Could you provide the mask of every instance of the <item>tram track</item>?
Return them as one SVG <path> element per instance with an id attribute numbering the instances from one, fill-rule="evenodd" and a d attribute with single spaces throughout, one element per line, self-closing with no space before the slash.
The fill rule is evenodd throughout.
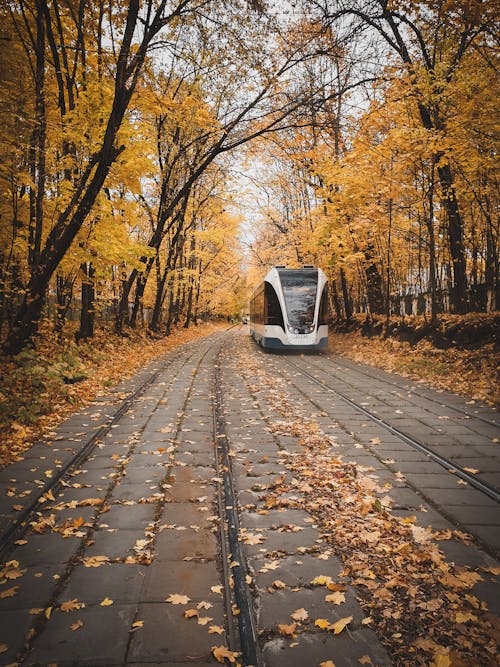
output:
<path id="1" fill-rule="evenodd" d="M 38 488 L 37 492 L 30 503 L 20 511 L 12 522 L 0 535 L 0 561 L 4 559 L 11 548 L 15 537 L 22 535 L 29 527 L 28 519 L 40 505 L 42 498 L 48 494 L 54 495 L 62 486 L 62 482 L 66 476 L 70 475 L 71 471 L 76 469 L 91 456 L 95 448 L 106 436 L 134 404 L 158 378 L 163 371 L 163 367 L 156 370 L 148 377 L 129 395 L 122 401 L 110 420 L 98 429 L 70 459 L 58 469 L 56 474 L 51 477 L 43 486 Z M 185 360 L 187 364 L 192 355 Z"/>
<path id="2" fill-rule="evenodd" d="M 228 440 L 225 427 L 223 390 L 221 379 L 221 356 L 224 349 L 221 345 L 215 364 L 213 411 L 213 419 L 216 450 L 216 473 L 223 481 L 223 489 L 218 484 L 218 501 L 221 523 L 221 542 L 223 577 L 228 620 L 230 626 L 232 605 L 230 601 L 233 596 L 236 603 L 239 634 L 239 640 L 237 644 L 234 631 L 229 630 L 228 635 L 231 650 L 240 649 L 244 665 L 259 667 L 263 665 L 259 645 L 251 595 L 247 582 L 248 573 L 245 558 L 240 541 L 240 528 L 236 495 Z"/>
<path id="3" fill-rule="evenodd" d="M 374 380 L 377 382 L 392 386 L 401 391 L 410 393 L 418 399 L 422 399 L 436 405 L 463 415 L 467 419 L 476 419 L 488 425 L 496 427 L 500 427 L 500 423 L 491 419 L 486 418 L 477 412 L 472 412 L 465 410 L 445 402 L 443 402 L 418 392 L 414 388 L 401 386 L 401 385 L 388 379 L 370 372 L 366 370 L 362 370 L 355 365 L 355 362 L 351 363 L 344 358 L 334 357 L 329 354 L 323 355 L 330 360 L 334 364 L 342 366 L 346 369 L 354 372 Z M 399 395 L 394 390 L 393 395 Z"/>
<path id="4" fill-rule="evenodd" d="M 414 449 L 421 452 L 444 468 L 448 472 L 467 482 L 471 486 L 498 503 L 500 503 L 500 494 L 497 489 L 485 482 L 479 479 L 454 462 L 442 456 L 432 449 L 409 434 L 402 431 L 353 400 L 337 389 L 324 382 L 298 364 L 286 357 L 286 363 L 314 383 L 326 391 L 337 396 L 345 403 L 389 432 L 394 435 Z"/>
<path id="5" fill-rule="evenodd" d="M 220 339 L 190 352 L 178 363 L 172 377 L 167 383 L 166 392 L 173 391 L 175 380 L 183 374 L 188 377 L 182 409 L 174 423 L 170 440 L 175 444 L 183 428 L 184 413 L 196 383 L 196 379 L 204 361 L 210 356 L 210 365 L 214 364 L 213 379 L 214 390 L 211 398 L 214 442 L 215 498 L 219 520 L 220 554 L 220 571 L 226 619 L 227 640 L 230 650 L 241 653 L 244 664 L 260 667 L 263 663 L 260 655 L 251 594 L 247 581 L 248 574 L 240 541 L 240 531 L 237 502 L 228 441 L 225 429 L 223 388 L 221 380 L 221 364 L 220 357 L 225 341 Z M 37 492 L 32 500 L 0 536 L 0 557 L 3 561 L 16 548 L 15 544 L 22 537 L 29 537 L 31 526 L 50 510 L 49 503 L 40 504 L 40 500 L 49 495 L 58 502 L 57 494 L 68 486 L 67 482 L 75 470 L 85 466 L 85 461 L 91 458 L 98 444 L 103 442 L 107 435 L 147 392 L 155 383 L 166 368 L 164 363 L 157 368 L 131 393 L 121 402 L 107 422 L 91 435 L 75 454 Z M 82 561 L 86 553 L 87 546 L 93 544 L 93 535 L 102 513 L 102 508 L 107 509 L 108 499 L 112 498 L 115 488 L 126 474 L 126 462 L 122 467 L 119 459 L 114 466 L 117 470 L 110 484 L 103 492 L 102 501 L 79 544 L 55 586 L 47 608 L 57 608 L 74 570 Z M 28 641 L 20 654 L 22 660 L 27 659 L 37 638 L 43 633 L 49 617 L 41 614 L 35 621 Z M 169 482 L 172 471 L 171 463 L 158 483 L 160 492 L 164 483 Z M 136 442 L 133 437 L 128 448 L 122 453 L 125 461 L 133 455 Z M 165 500 L 156 499 L 155 522 L 159 521 Z M 149 530 L 154 532 L 156 528 L 151 524 Z M 153 536 L 151 544 L 152 549 L 156 540 Z"/>

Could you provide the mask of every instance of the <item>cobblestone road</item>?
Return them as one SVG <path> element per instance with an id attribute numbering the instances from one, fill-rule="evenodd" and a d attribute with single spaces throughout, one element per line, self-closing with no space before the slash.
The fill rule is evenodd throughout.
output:
<path id="1" fill-rule="evenodd" d="M 0 587 L 0 659 L 2 665 L 207 665 L 223 659 L 241 661 L 236 604 L 232 573 L 244 567 L 257 645 L 256 661 L 268 667 L 315 666 L 330 659 L 337 667 L 398 664 L 370 626 L 365 598 L 331 539 L 307 507 L 308 486 L 298 482 L 292 463 L 304 452 L 304 427 L 323 439 L 323 455 L 342 461 L 374 483 L 373 493 L 391 513 L 421 528 L 429 526 L 443 533 L 457 529 L 474 535 L 474 542 L 444 538 L 436 543 L 449 562 L 467 572 L 482 572 L 468 591 L 494 614 L 499 614 L 500 587 L 497 581 L 500 520 L 497 501 L 467 484 L 324 387 L 333 386 L 348 397 L 481 477 L 493 488 L 499 488 L 500 464 L 497 417 L 492 410 L 332 356 L 292 357 L 264 354 L 249 339 L 246 330 L 238 328 L 187 344 L 157 362 L 65 422 L 49 441 L 39 443 L 22 459 L 1 472 L 0 525 L 7 543 Z M 244 563 L 234 563 L 227 527 L 225 485 L 231 470 Z M 89 442 L 90 453 L 51 491 L 47 483 Z M 217 444 L 221 438 L 227 443 L 231 462 L 228 470 Z M 27 531 L 10 532 L 16 517 L 28 524 Z M 215 369 L 219 367 L 220 401 L 215 406 Z M 35 499 L 36 515 L 22 514 Z M 123 399 L 138 391 L 122 411 Z M 325 597 L 340 594 L 335 605 Z M 329 629 L 314 623 L 319 619 L 329 623 Z M 224 428 L 213 418 L 218 409 Z"/>

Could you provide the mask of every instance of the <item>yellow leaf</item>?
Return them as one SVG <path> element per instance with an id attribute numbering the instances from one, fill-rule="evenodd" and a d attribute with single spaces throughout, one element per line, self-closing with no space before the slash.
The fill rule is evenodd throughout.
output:
<path id="1" fill-rule="evenodd" d="M 195 609 L 189 609 L 184 611 L 184 617 L 187 618 L 197 617 L 199 616 L 199 612 Z"/>
<path id="2" fill-rule="evenodd" d="M 281 589 L 286 588 L 286 584 L 280 580 L 276 580 L 271 584 L 276 588 Z"/>
<path id="3" fill-rule="evenodd" d="M 325 601 L 338 605 L 345 602 L 345 593 L 341 592 L 335 592 L 333 593 L 325 596 Z"/>
<path id="4" fill-rule="evenodd" d="M 132 625 L 131 630 L 130 628 L 129 633 L 132 633 L 143 627 L 144 623 L 144 621 L 140 620 L 139 621 L 135 621 Z"/>
<path id="5" fill-rule="evenodd" d="M 107 597 L 103 599 L 103 600 L 100 604 L 100 606 L 109 606 L 113 604 L 113 600 L 112 600 Z"/>
<path id="6" fill-rule="evenodd" d="M 337 621 L 331 625 L 331 629 L 333 630 L 335 635 L 340 634 L 347 625 L 352 621 L 353 617 L 354 616 L 348 616 Z"/>
<path id="7" fill-rule="evenodd" d="M 316 626 L 322 629 L 326 629 L 330 628 L 330 622 L 326 619 L 316 619 L 315 623 L 315 627 Z"/>
<path id="8" fill-rule="evenodd" d="M 327 585 L 333 582 L 330 576 L 320 575 L 314 578 L 310 583 L 312 585 Z"/>
<path id="9" fill-rule="evenodd" d="M 433 662 L 431 663 L 429 667 L 450 667 L 452 664 L 449 655 L 441 653 L 435 653 L 433 658 Z"/>
<path id="10" fill-rule="evenodd" d="M 6 652 L 8 649 L 9 648 L 8 645 L 1 643 L 0 646 L 0 654 Z"/>
<path id="11" fill-rule="evenodd" d="M 74 631 L 80 628 L 84 625 L 82 620 L 79 620 L 70 626 L 70 628 L 73 632 Z"/>
<path id="12" fill-rule="evenodd" d="M 373 663 L 371 659 L 368 655 L 365 655 L 358 659 L 358 661 L 359 663 L 365 665 L 373 665 Z"/>
<path id="13" fill-rule="evenodd" d="M 175 594 L 171 594 L 165 601 L 170 603 L 173 604 L 186 604 L 190 601 L 189 597 L 185 595 Z"/>
<path id="14" fill-rule="evenodd" d="M 328 661 L 321 662 L 319 666 L 320 667 L 336 667 L 334 662 L 330 660 L 326 660 Z"/>
<path id="15" fill-rule="evenodd" d="M 216 586 L 211 586 L 211 591 L 215 593 L 222 594 L 222 585 L 214 585 Z"/>
<path id="16" fill-rule="evenodd" d="M 229 651 L 225 646 L 222 645 L 217 647 L 212 647 L 212 652 L 214 656 L 219 663 L 223 664 L 225 659 L 228 659 L 230 663 L 235 663 L 237 658 L 241 653 Z"/>
<path id="17" fill-rule="evenodd" d="M 465 613 L 457 612 L 455 617 L 455 621 L 458 623 L 464 623 L 470 621 L 476 621 L 478 620 L 476 615 L 472 613 L 468 612 Z"/>
<path id="18" fill-rule="evenodd" d="M 209 626 L 208 633 L 211 634 L 215 634 L 215 633 L 219 634 L 219 635 L 224 633 L 224 628 L 220 627 L 222 626 L 213 625 L 211 626 Z"/>
<path id="19" fill-rule="evenodd" d="M 52 607 L 50 606 L 45 609 L 45 615 L 47 619 L 50 619 L 51 614 L 52 610 Z"/>

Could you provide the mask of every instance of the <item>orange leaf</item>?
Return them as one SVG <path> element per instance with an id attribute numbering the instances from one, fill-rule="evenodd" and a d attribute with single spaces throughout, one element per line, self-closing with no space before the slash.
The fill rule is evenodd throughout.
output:
<path id="1" fill-rule="evenodd" d="M 212 652 L 214 656 L 219 663 L 223 664 L 226 657 L 230 663 L 235 663 L 237 658 L 241 653 L 229 651 L 226 647 L 221 645 L 217 647 L 212 647 Z"/>
<path id="2" fill-rule="evenodd" d="M 280 634 L 284 636 L 294 637 L 295 636 L 296 624 L 278 624 L 277 627 Z"/>

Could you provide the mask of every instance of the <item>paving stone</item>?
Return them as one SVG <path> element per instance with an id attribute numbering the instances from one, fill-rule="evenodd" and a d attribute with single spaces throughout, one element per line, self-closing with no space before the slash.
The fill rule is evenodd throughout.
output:
<path id="1" fill-rule="evenodd" d="M 211 650 L 213 646 L 224 642 L 216 640 L 213 635 L 208 634 L 208 627 L 197 624 L 196 619 L 186 619 L 182 616 L 186 608 L 182 605 L 174 605 L 167 603 L 141 603 L 138 609 L 137 618 L 144 621 L 144 626 L 132 635 L 128 658 L 131 662 L 139 660 L 149 662 L 160 659 L 185 662 L 187 657 L 188 663 L 211 662 Z M 206 611 L 206 615 L 214 618 L 213 624 L 223 625 L 224 620 L 221 606 L 214 607 Z"/>
<path id="2" fill-rule="evenodd" d="M 6 644 L 7 650 L 1 654 L 1 665 L 8 665 L 15 662 L 24 645 L 25 637 L 32 626 L 34 622 L 34 616 L 30 614 L 28 610 L 10 610 L 6 611 L 0 609 L 0 644 Z"/>
<path id="3" fill-rule="evenodd" d="M 373 667 L 390 667 L 392 663 L 387 653 L 377 640 L 375 635 L 372 631 L 363 629 L 333 637 L 325 634 L 301 634 L 292 641 L 280 638 L 272 640 L 266 643 L 263 650 L 263 656 L 266 667 L 311 667 L 330 660 L 338 667 L 359 667 L 359 659 L 366 655 L 371 656 Z M 298 645 L 290 646 L 296 642 Z"/>
<path id="4" fill-rule="evenodd" d="M 28 657 L 28 664 L 68 663 L 72 664 L 105 666 L 124 663 L 129 635 L 136 609 L 136 605 L 122 605 L 114 604 L 106 607 L 87 607 L 71 613 L 53 612 L 44 631 L 35 641 L 31 652 Z M 84 625 L 77 631 L 72 631 L 70 626 L 80 619 Z"/>
<path id="5" fill-rule="evenodd" d="M 141 602 L 162 602 L 171 594 L 175 593 L 189 596 L 193 600 L 197 601 L 206 600 L 212 603 L 221 601 L 221 596 L 211 591 L 211 587 L 220 584 L 216 560 L 203 563 L 166 560 L 155 559 L 148 567 L 145 576 L 144 586 L 141 596 Z"/>
<path id="6" fill-rule="evenodd" d="M 59 597 L 60 601 L 69 600 L 76 598 L 88 605 L 99 605 L 106 596 L 114 602 L 122 604 L 133 603 L 139 599 L 140 593 L 145 581 L 147 566 L 136 564 L 110 563 L 96 568 L 80 565 L 72 572 L 69 581 Z"/>
<path id="7" fill-rule="evenodd" d="M 27 544 L 17 546 L 9 555 L 9 559 L 18 560 L 21 567 L 33 566 L 42 567 L 49 567 L 56 564 L 63 564 L 70 560 L 80 546 L 80 539 L 74 537 L 64 538 L 57 533 L 37 535 L 29 534 L 23 539 L 27 539 Z"/>
<path id="8" fill-rule="evenodd" d="M 96 530 L 93 535 L 94 543 L 86 549 L 86 555 L 90 556 L 103 555 L 111 559 L 118 558 L 124 558 L 135 553 L 133 549 L 138 539 L 144 539 L 144 530 L 140 528 L 135 530 L 121 529 L 113 532 L 103 529 Z"/>
<path id="9" fill-rule="evenodd" d="M 393 507 L 407 507 L 418 508 L 424 501 L 424 499 L 411 489 L 402 487 L 400 488 L 394 488 L 389 491 L 387 495 L 393 500 Z"/>
<path id="10" fill-rule="evenodd" d="M 180 532 L 175 530 L 164 530 L 158 537 L 156 541 L 156 548 L 158 560 L 181 560 L 186 557 L 193 559 L 205 559 L 212 560 L 216 557 L 218 549 L 216 536 L 212 533 L 206 530 L 192 531 L 194 530 L 188 530 Z"/>
<path id="11" fill-rule="evenodd" d="M 312 626 L 314 626 L 314 619 L 323 618 L 332 622 L 353 614 L 354 622 L 359 622 L 365 617 L 351 590 L 346 590 L 346 602 L 340 605 L 334 605 L 325 601 L 325 596 L 329 591 L 324 587 L 316 587 L 312 589 L 301 588 L 297 591 L 279 591 L 272 593 L 265 591 L 260 597 L 260 603 L 256 611 L 259 628 L 270 630 L 278 624 L 288 624 L 293 622 L 290 615 L 298 609 L 304 608 L 308 613 Z"/>
<path id="12" fill-rule="evenodd" d="M 213 495 L 213 486 L 200 480 L 194 480 L 192 481 L 175 481 L 166 491 L 167 503 L 171 500 L 180 503 L 195 502 L 199 502 L 198 499 Z"/>
<path id="13" fill-rule="evenodd" d="M 18 590 L 14 596 L 0 599 L 0 612 L 4 612 L 16 610 L 39 608 L 46 608 L 51 599 L 58 580 L 64 572 L 65 567 L 62 563 L 60 566 L 55 565 L 47 566 L 20 568 L 21 569 L 27 569 L 23 576 L 8 582 L 8 588 L 14 587 Z M 59 578 L 54 580 L 54 575 Z"/>
<path id="14" fill-rule="evenodd" d="M 169 502 L 165 504 L 161 517 L 159 521 L 159 525 L 165 524 L 169 525 L 186 526 L 197 526 L 204 528 L 211 526 L 212 522 L 211 518 L 213 515 L 209 504 L 210 511 L 204 511 L 206 504 L 183 502 Z"/>

